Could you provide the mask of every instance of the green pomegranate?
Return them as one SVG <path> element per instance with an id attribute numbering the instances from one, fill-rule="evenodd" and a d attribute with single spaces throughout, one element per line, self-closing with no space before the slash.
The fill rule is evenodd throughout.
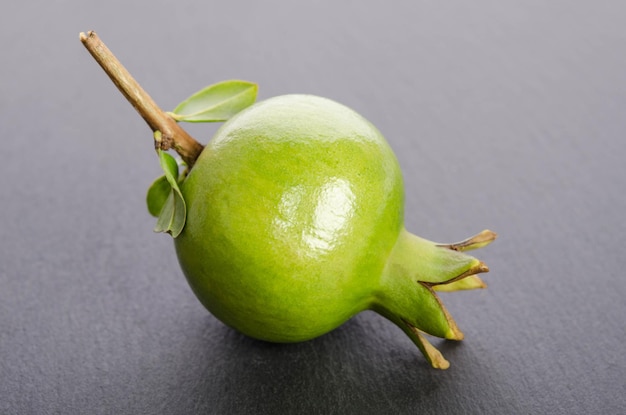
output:
<path id="1" fill-rule="evenodd" d="M 416 335 L 421 331 L 452 340 L 462 336 L 432 291 L 431 287 L 487 269 L 478 260 L 445 247 L 439 247 L 407 232 L 403 225 L 403 182 L 397 160 L 384 138 L 374 126 L 352 110 L 329 99 L 306 95 L 286 95 L 261 102 L 241 112 L 221 127 L 197 160 L 181 188 L 188 209 L 185 228 L 174 241 L 181 266 L 193 291 L 209 311 L 226 324 L 252 337 L 275 342 L 294 342 L 308 340 L 328 332 L 363 310 L 375 310 Z"/>
<path id="2" fill-rule="evenodd" d="M 459 243 L 438 244 L 413 235 L 404 228 L 404 192 L 401 172 L 395 155 L 379 131 L 356 112 L 332 100 L 309 95 L 283 95 L 253 105 L 249 99 L 238 106 L 223 92 L 231 87 L 230 96 L 241 100 L 248 84 L 219 84 L 191 97 L 173 112 L 159 115 L 163 124 L 153 122 L 140 105 L 135 105 L 156 133 L 155 139 L 166 175 L 151 188 L 148 208 L 159 217 L 157 229 L 172 233 L 179 262 L 192 290 L 205 307 L 222 322 L 251 337 L 274 342 L 297 342 L 311 339 L 331 331 L 361 311 L 374 310 L 400 327 L 415 343 L 434 367 L 447 368 L 449 364 L 423 335 L 427 334 L 459 341 L 464 337 L 434 291 L 481 288 L 485 285 L 475 274 L 489 270 L 482 262 L 461 252 L 484 246 L 496 238 L 494 232 L 486 231 Z M 206 146 L 193 154 L 171 121 L 215 121 L 226 110 L 225 123 Z M 186 175 L 178 176 L 178 167 L 161 152 L 173 147 L 191 167 Z M 149 202 L 162 190 L 166 191 L 156 204 Z M 115 83 L 125 92 L 124 81 Z M 113 73 L 99 60 L 109 75 Z"/>
<path id="3" fill-rule="evenodd" d="M 307 340 L 328 332 L 355 314 L 372 306 L 383 286 L 380 282 L 384 267 L 402 229 L 403 196 L 401 174 L 394 155 L 382 136 L 373 126 L 348 108 L 323 98 L 303 95 L 280 96 L 259 103 L 238 114 L 222 127 L 201 154 L 181 188 L 187 207 L 187 220 L 184 230 L 174 241 L 182 269 L 198 298 L 220 320 L 246 334 L 261 339 L 278 342 Z"/>

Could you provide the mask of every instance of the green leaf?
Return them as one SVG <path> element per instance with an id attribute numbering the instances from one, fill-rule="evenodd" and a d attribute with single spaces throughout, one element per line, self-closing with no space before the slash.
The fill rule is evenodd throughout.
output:
<path id="1" fill-rule="evenodd" d="M 165 177 L 172 187 L 177 187 L 177 181 L 179 173 L 178 163 L 175 158 L 166 152 L 160 150 L 157 150 L 161 167 L 165 173 Z"/>
<path id="2" fill-rule="evenodd" d="M 168 197 L 172 190 L 171 186 L 167 180 L 167 178 L 163 175 L 154 181 L 150 187 L 147 193 L 146 200 L 148 210 L 151 215 L 155 217 L 158 217 Z"/>
<path id="3" fill-rule="evenodd" d="M 161 211 L 154 229 L 155 232 L 163 232 L 170 233 L 173 238 L 176 238 L 182 231 L 186 218 L 186 208 L 184 200 L 181 198 L 176 196 L 176 192 L 172 191 L 169 195 Z"/>
<path id="4" fill-rule="evenodd" d="M 258 89 L 258 85 L 250 82 L 237 80 L 230 80 L 217 83 L 209 86 L 197 92 L 178 105 L 169 115 L 173 117 L 176 121 L 193 122 L 216 122 L 225 121 L 255 102 Z"/>
<path id="5" fill-rule="evenodd" d="M 176 238 L 182 231 L 184 227 L 186 219 L 186 205 L 178 184 L 179 171 L 177 162 L 173 157 L 164 151 L 158 150 L 159 160 L 165 175 L 154 182 L 148 193 L 148 208 L 151 214 L 158 208 L 158 214 L 157 223 L 154 229 L 155 232 L 165 232 L 170 233 L 172 237 Z M 151 191 L 153 191 L 151 200 Z M 166 196 L 163 201 L 164 194 Z"/>

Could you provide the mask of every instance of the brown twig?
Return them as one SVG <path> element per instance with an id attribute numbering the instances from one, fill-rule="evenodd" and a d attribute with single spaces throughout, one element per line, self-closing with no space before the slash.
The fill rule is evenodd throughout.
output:
<path id="1" fill-rule="evenodd" d="M 163 150 L 174 149 L 191 168 L 203 149 L 203 145 L 193 138 L 168 115 L 162 110 L 136 81 L 119 61 L 100 39 L 94 31 L 90 31 L 86 34 L 80 32 L 80 40 L 89 52 L 111 79 L 121 92 L 147 123 L 153 132 L 160 131 L 162 136 L 161 142 L 156 144 Z"/>

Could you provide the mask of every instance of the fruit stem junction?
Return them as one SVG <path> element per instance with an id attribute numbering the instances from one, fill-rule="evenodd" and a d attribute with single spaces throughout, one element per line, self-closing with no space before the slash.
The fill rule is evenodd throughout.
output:
<path id="1" fill-rule="evenodd" d="M 137 82 L 97 35 L 94 31 L 80 33 L 80 39 L 84 46 L 107 74 L 120 91 L 147 123 L 153 132 L 160 131 L 162 139 L 159 143 L 155 141 L 155 145 L 162 150 L 174 149 L 190 168 L 205 147 L 184 130 L 174 119 L 161 109 L 141 86 Z"/>

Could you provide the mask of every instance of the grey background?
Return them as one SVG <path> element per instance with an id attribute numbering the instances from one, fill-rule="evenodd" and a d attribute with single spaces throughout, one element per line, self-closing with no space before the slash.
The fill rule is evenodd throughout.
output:
<path id="1" fill-rule="evenodd" d="M 537 414 L 623 413 L 626 409 L 626 285 L 623 248 L 626 244 L 626 143 L 626 3 L 618 1 L 397 1 L 133 2 L 52 1 L 10 2 L 0 14 L 0 178 L 0 414 L 130 413 L 135 414 L 434 413 Z M 397 153 L 405 175 L 407 228 L 423 237 L 443 241 L 459 240 L 486 227 L 498 231 L 500 239 L 477 255 L 491 266 L 487 290 L 443 295 L 445 302 L 467 336 L 461 344 L 435 341 L 453 365 L 447 372 L 430 369 L 410 341 L 393 324 L 367 311 L 326 336 L 302 344 L 277 345 L 254 341 L 225 327 L 202 308 L 189 289 L 179 269 L 169 236 L 152 234 L 154 219 L 145 212 L 144 193 L 159 171 L 148 129 L 78 42 L 79 31 L 95 30 L 162 107 L 168 110 L 198 88 L 223 79 L 242 78 L 260 83 L 260 99 L 291 92 L 317 93 L 351 106 L 378 126 Z M 190 132 L 207 142 L 214 127 L 192 126 Z"/>

